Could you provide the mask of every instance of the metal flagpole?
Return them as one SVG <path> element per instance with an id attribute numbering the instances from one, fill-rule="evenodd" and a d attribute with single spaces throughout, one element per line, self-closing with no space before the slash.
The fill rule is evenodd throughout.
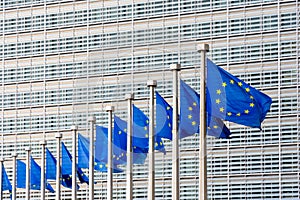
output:
<path id="1" fill-rule="evenodd" d="M 173 122 L 172 127 L 173 125 L 172 134 L 172 143 L 173 141 L 172 150 L 172 200 L 179 200 L 180 198 L 180 193 L 179 172 L 179 143 L 178 122 L 178 72 L 179 72 L 181 68 L 180 64 L 172 64 L 171 63 L 170 68 L 173 72 Z"/>
<path id="2" fill-rule="evenodd" d="M 4 159 L 2 158 L 0 158 L 0 199 L 2 200 L 3 198 L 3 193 L 2 186 L 3 188 L 2 184 L 3 180 L 2 178 L 3 176 L 3 172 L 2 168 L 3 170 L 3 165 Z"/>
<path id="3" fill-rule="evenodd" d="M 147 86 L 150 87 L 150 98 L 149 102 L 150 108 L 150 115 L 149 134 L 149 161 L 148 188 L 148 200 L 155 200 L 155 148 L 154 150 L 155 145 L 155 141 L 154 122 L 154 89 L 157 85 L 157 81 L 155 80 L 150 80 L 147 82 Z"/>
<path id="4" fill-rule="evenodd" d="M 76 200 L 77 198 L 77 187 L 76 183 L 77 179 L 76 172 L 77 174 L 77 131 L 78 127 L 75 125 L 71 127 L 72 133 L 72 200 Z"/>
<path id="5" fill-rule="evenodd" d="M 133 191 L 132 193 L 133 187 L 133 180 L 132 169 L 133 159 L 132 140 L 133 131 L 132 126 L 133 115 L 132 106 L 132 102 L 134 98 L 134 94 L 126 94 L 125 98 L 128 102 L 128 111 L 127 130 L 127 162 L 126 181 L 126 200 L 132 200 L 133 198 Z"/>
<path id="6" fill-rule="evenodd" d="M 209 45 L 207 44 L 199 44 L 197 48 L 198 48 L 198 52 L 201 53 L 201 59 L 200 92 L 200 117 L 199 138 L 200 136 L 199 145 L 199 196 L 199 200 L 207 200 L 207 160 L 206 153 L 207 155 L 206 148 L 206 133 L 207 123 L 206 119 L 207 115 L 206 108 L 206 53 L 209 49 Z"/>
<path id="7" fill-rule="evenodd" d="M 56 133 L 55 136 L 57 140 L 57 157 L 56 174 L 56 198 L 54 199 L 59 200 L 60 200 L 61 186 L 61 182 L 60 184 L 61 180 L 61 142 L 62 134 L 60 133 Z"/>
<path id="8" fill-rule="evenodd" d="M 89 155 L 89 200 L 94 200 L 94 160 L 94 127 L 96 119 L 95 117 L 91 117 L 88 119 L 90 126 L 90 138 Z"/>
<path id="9" fill-rule="evenodd" d="M 107 180 L 107 199 L 113 199 L 113 161 L 112 159 L 113 155 L 113 151 L 112 144 L 113 146 L 112 124 L 112 112 L 114 111 L 114 107 L 112 106 L 108 106 L 107 105 L 106 110 L 109 114 L 108 119 L 108 164 L 107 171 L 108 169 Z"/>
<path id="10" fill-rule="evenodd" d="M 45 182 L 46 184 L 45 177 L 45 151 L 46 141 L 44 140 L 40 142 L 40 144 L 42 147 L 41 163 L 41 200 L 44 200 L 45 198 Z"/>
<path id="11" fill-rule="evenodd" d="M 31 149 L 30 147 L 26 147 L 25 151 L 26 149 L 26 200 L 30 200 L 30 157 Z"/>
<path id="12" fill-rule="evenodd" d="M 12 153 L 13 163 L 13 167 L 12 182 L 12 200 L 16 200 L 16 166 L 17 168 L 16 163 L 17 153 L 15 152 Z"/>

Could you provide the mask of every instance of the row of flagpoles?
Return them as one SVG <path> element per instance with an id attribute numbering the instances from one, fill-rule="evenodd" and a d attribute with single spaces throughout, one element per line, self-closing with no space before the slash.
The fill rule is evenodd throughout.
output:
<path id="1" fill-rule="evenodd" d="M 26 148 L 26 164 L 16 159 L 17 155 L 13 153 L 13 178 L 11 186 L 1 159 L 0 199 L 2 199 L 2 191 L 7 190 L 11 191 L 13 200 L 16 200 L 16 187 L 26 188 L 26 199 L 30 200 L 30 189 L 41 189 L 41 200 L 45 199 L 45 188 L 54 193 L 53 187 L 45 180 L 56 179 L 56 200 L 60 200 L 61 192 L 61 184 L 72 189 L 72 199 L 77 199 L 77 178 L 82 182 L 89 183 L 89 199 L 94 200 L 94 170 L 107 171 L 107 199 L 113 199 L 113 173 L 122 171 L 116 166 L 126 164 L 126 200 L 133 200 L 133 180 L 132 165 L 138 163 L 144 163 L 147 153 L 149 157 L 149 169 L 148 200 L 155 200 L 155 149 L 164 152 L 162 138 L 172 140 L 172 200 L 180 200 L 179 167 L 179 139 L 198 133 L 200 134 L 199 149 L 199 200 L 207 200 L 206 143 L 206 134 L 221 138 L 229 138 L 230 132 L 223 122 L 225 120 L 252 127 L 260 128 L 261 124 L 270 108 L 272 102 L 271 98 L 255 89 L 222 69 L 206 58 L 206 53 L 209 49 L 207 44 L 200 44 L 198 50 L 201 54 L 201 60 L 200 95 L 178 77 L 181 66 L 177 63 L 170 66 L 173 73 L 173 108 L 155 91 L 156 81 L 148 81 L 146 85 L 150 88 L 149 113 L 149 120 L 143 112 L 133 105 L 134 94 L 129 94 L 125 96 L 128 106 L 127 123 L 116 116 L 113 118 L 114 106 L 107 106 L 108 117 L 108 128 L 97 126 L 95 131 L 95 117 L 89 118 L 89 140 L 77 132 L 77 126 L 72 126 L 72 156 L 68 151 L 61 139 L 61 132 L 55 135 L 57 142 L 57 156 L 56 160 L 46 146 L 46 142 L 42 141 L 41 167 L 40 168 L 30 155 L 30 148 Z M 80 168 L 88 168 L 89 172 L 88 179 Z M 180 97 L 178 84 L 180 82 Z M 155 98 L 156 100 L 156 112 L 155 109 Z M 156 123 L 153 122 L 156 117 Z"/>

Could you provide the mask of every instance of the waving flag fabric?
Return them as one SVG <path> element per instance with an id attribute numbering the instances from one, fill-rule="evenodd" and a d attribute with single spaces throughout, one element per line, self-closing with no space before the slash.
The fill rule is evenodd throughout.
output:
<path id="1" fill-rule="evenodd" d="M 171 140 L 172 140 L 172 125 L 173 109 L 166 101 L 158 92 L 155 92 L 156 96 L 156 135 L 161 138 L 165 138 Z"/>
<path id="2" fill-rule="evenodd" d="M 89 168 L 89 145 L 90 143 L 88 139 L 80 134 L 78 136 L 78 167 L 83 168 Z M 95 170 L 102 172 L 107 172 L 107 163 L 99 160 L 99 154 L 98 156 L 99 146 L 97 146 L 102 144 L 100 143 L 98 143 L 97 140 L 98 139 L 96 138 L 95 146 L 95 167 L 94 165 Z M 116 166 L 114 166 L 113 172 L 115 173 L 119 173 L 124 171 Z M 97 137 L 97 129 L 96 131 L 96 136 Z"/>
<path id="3" fill-rule="evenodd" d="M 218 118 L 233 122 L 247 126 L 259 128 L 261 127 L 261 122 L 264 120 L 267 113 L 270 109 L 272 99 L 268 96 L 259 91 L 221 68 L 208 59 L 207 60 L 207 86 L 209 94 L 210 102 L 207 106 L 207 110 L 212 115 Z"/>
<path id="4" fill-rule="evenodd" d="M 63 142 L 62 143 L 62 175 L 67 175 L 71 176 L 72 174 L 72 157 L 70 153 Z M 89 183 L 89 179 L 88 178 L 83 172 L 81 168 L 77 166 L 77 173 L 78 179 L 79 179 L 81 183 Z"/>
<path id="5" fill-rule="evenodd" d="M 188 85 L 184 81 L 180 80 L 180 119 L 179 128 L 180 138 L 187 137 L 199 132 L 200 114 L 200 98 L 199 94 Z M 212 116 L 208 112 L 207 117 L 207 135 L 214 136 L 218 138 L 229 138 L 230 132 L 223 122 L 223 121 L 217 118 Z"/>

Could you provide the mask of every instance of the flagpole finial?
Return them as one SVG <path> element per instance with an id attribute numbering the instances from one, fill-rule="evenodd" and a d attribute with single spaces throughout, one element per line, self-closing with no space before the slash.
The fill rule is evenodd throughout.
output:
<path id="1" fill-rule="evenodd" d="M 46 145 L 48 143 L 44 140 L 42 140 L 41 142 L 40 140 L 40 145 Z"/>
<path id="2" fill-rule="evenodd" d="M 91 122 L 95 123 L 96 121 L 96 117 L 94 116 L 92 116 L 88 118 L 88 121 Z"/>
<path id="3" fill-rule="evenodd" d="M 153 86 L 151 87 L 156 87 L 157 85 L 157 81 L 155 80 L 148 80 L 147 83 L 148 88 L 149 87 Z"/>
<path id="4" fill-rule="evenodd" d="M 62 138 L 62 134 L 60 133 L 56 133 L 55 136 L 55 138 Z"/>
<path id="5" fill-rule="evenodd" d="M 72 125 L 71 128 L 72 131 L 78 130 L 78 126 L 76 125 Z"/>
<path id="6" fill-rule="evenodd" d="M 0 157 L 0 162 L 4 162 L 4 158 Z"/>
<path id="7" fill-rule="evenodd" d="M 201 43 L 197 45 L 197 48 L 198 52 L 205 51 L 207 51 L 208 53 L 209 49 L 209 44 L 203 43 Z"/>
<path id="8" fill-rule="evenodd" d="M 181 69 L 181 65 L 177 63 L 178 64 L 171 64 L 170 67 L 171 70 L 175 70 L 180 71 Z"/>
<path id="9" fill-rule="evenodd" d="M 114 106 L 106 106 L 106 110 L 107 112 L 112 111 L 114 111 Z"/>
<path id="10" fill-rule="evenodd" d="M 10 155 L 13 157 L 17 157 L 17 153 L 15 152 L 14 152 Z"/>
<path id="11" fill-rule="evenodd" d="M 125 96 L 126 101 L 127 100 L 131 99 L 132 101 L 134 98 L 134 94 L 132 93 L 127 94 Z"/>

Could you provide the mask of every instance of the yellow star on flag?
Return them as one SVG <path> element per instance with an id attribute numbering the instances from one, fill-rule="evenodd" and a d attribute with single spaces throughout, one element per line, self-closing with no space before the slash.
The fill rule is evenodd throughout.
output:
<path id="1" fill-rule="evenodd" d="M 222 84 L 223 87 L 226 87 L 227 85 L 226 81 L 225 83 L 224 81 Z"/>
<path id="2" fill-rule="evenodd" d="M 222 106 L 220 109 L 220 112 L 224 112 L 224 108 Z"/>
<path id="3" fill-rule="evenodd" d="M 216 99 L 216 103 L 219 104 L 220 104 L 221 100 L 220 99 Z"/>
<path id="4" fill-rule="evenodd" d="M 216 93 L 220 95 L 221 94 L 221 90 L 219 88 L 216 92 L 218 92 Z"/>

